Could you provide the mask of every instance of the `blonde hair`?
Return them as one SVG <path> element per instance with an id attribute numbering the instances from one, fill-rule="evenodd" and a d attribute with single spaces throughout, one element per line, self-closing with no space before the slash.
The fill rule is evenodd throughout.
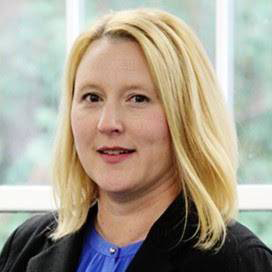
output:
<path id="1" fill-rule="evenodd" d="M 182 188 L 186 205 L 186 219 L 189 213 L 189 203 L 193 202 L 196 208 L 198 219 L 198 239 L 194 246 L 204 250 L 223 245 L 226 233 L 226 226 L 236 214 L 237 210 L 236 180 L 237 160 L 237 141 L 232 116 L 227 112 L 223 96 L 211 65 L 207 56 L 198 39 L 189 27 L 180 19 L 166 12 L 152 9 L 136 9 L 109 13 L 94 24 L 90 30 L 80 35 L 72 47 L 66 68 L 65 81 L 65 86 L 62 99 L 58 134 L 56 138 L 55 156 L 53 162 L 53 176 L 56 192 L 59 200 L 58 225 L 51 237 L 58 239 L 79 229 L 85 222 L 89 208 L 96 199 L 96 187 L 84 171 L 75 150 L 70 121 L 70 114 L 75 76 L 79 63 L 90 44 L 95 40 L 105 37 L 113 39 L 132 39 L 140 45 L 144 53 L 165 112 L 169 127 L 173 148 L 175 165 Z"/>

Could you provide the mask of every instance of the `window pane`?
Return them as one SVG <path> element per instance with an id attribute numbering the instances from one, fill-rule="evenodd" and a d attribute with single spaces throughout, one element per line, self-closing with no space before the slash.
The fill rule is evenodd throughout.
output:
<path id="1" fill-rule="evenodd" d="M 49 154 L 51 145 L 53 130 L 55 125 L 57 106 L 57 98 L 59 93 L 63 63 L 65 52 L 65 0 L 19 0 L 0 0 L 0 21 L 1 35 L 0 58 L 0 122 L 1 126 L 0 133 L 0 184 L 42 184 L 47 183 L 49 178 L 48 173 Z"/>
<path id="2" fill-rule="evenodd" d="M 162 10 L 168 11 L 178 16 L 190 25 L 194 30 L 202 41 L 212 61 L 214 62 L 215 56 L 215 0 L 182 0 L 184 1 L 176 0 L 171 0 L 167 1 L 163 0 L 137 0 L 133 1 L 105 0 L 97 0 L 89 1 L 85 0 L 85 6 L 87 22 L 91 21 L 95 18 L 102 15 L 111 10 L 119 10 L 137 8 L 142 7 L 164 9 Z"/>
<path id="3" fill-rule="evenodd" d="M 237 1 L 233 1 L 235 6 L 234 48 L 235 58 L 235 71 L 234 75 L 235 81 L 234 85 L 235 95 L 235 115 L 240 144 L 240 163 L 239 178 L 241 183 L 272 183 L 272 143 L 271 139 L 272 125 L 272 79 L 271 75 L 272 69 L 272 39 L 270 34 L 272 27 L 272 4 L 271 0 L 250 1 L 250 6 L 247 0 L 241 0 Z"/>
<path id="4" fill-rule="evenodd" d="M 257 235 L 264 243 L 271 248 L 272 248 L 272 237 L 271 233 L 272 217 L 272 211 L 244 211 L 239 213 L 239 222 L 243 223 L 245 225 Z"/>

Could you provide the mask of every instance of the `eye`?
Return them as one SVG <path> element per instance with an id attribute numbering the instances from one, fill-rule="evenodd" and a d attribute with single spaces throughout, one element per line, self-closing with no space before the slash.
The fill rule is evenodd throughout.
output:
<path id="1" fill-rule="evenodd" d="M 93 102 L 91 103 L 95 102 L 99 102 L 99 96 L 97 94 L 93 93 L 87 93 L 83 95 L 82 100 L 87 100 L 89 102 Z"/>
<path id="2" fill-rule="evenodd" d="M 143 95 L 135 95 L 130 98 L 131 99 L 135 99 L 133 100 L 137 103 L 148 102 L 151 100 L 149 98 Z"/>

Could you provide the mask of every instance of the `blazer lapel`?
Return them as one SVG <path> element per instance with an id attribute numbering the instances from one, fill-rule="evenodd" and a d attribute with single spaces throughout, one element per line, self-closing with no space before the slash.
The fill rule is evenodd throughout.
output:
<path id="1" fill-rule="evenodd" d="M 157 248 L 152 246 L 150 242 L 146 243 L 144 241 L 144 243 L 133 259 L 126 271 L 129 272 L 139 272 L 139 271 L 143 272 L 158 271 L 171 272 L 175 271 L 175 268 L 173 263 L 170 258 L 170 254 L 166 252 L 163 252 Z"/>
<path id="2" fill-rule="evenodd" d="M 129 272 L 137 272 L 139 271 L 144 272 L 157 271 L 172 272 L 177 271 L 177 252 L 180 258 L 185 252 L 189 245 L 192 246 L 193 241 L 192 237 L 197 229 L 197 218 L 195 215 L 195 208 L 191 205 L 188 219 L 186 227 L 185 220 L 185 202 L 182 192 L 154 224 L 151 229 L 142 245 L 130 264 L 127 270 Z"/>

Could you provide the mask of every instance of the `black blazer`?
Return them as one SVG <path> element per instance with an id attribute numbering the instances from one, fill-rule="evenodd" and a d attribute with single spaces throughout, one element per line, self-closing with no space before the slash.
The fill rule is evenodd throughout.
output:
<path id="1" fill-rule="evenodd" d="M 186 239 L 193 234 L 196 228 L 197 222 L 193 212 L 190 213 L 189 219 L 184 237 L 180 240 L 184 222 L 184 200 L 181 194 L 170 206 L 152 227 L 146 239 L 130 264 L 126 271 L 133 272 L 182 272 L 200 272 L 204 271 L 215 272 L 272 272 L 272 251 L 268 248 L 250 231 L 245 227 L 237 222 L 232 223 L 228 228 L 226 241 L 220 251 L 216 253 L 212 251 L 201 251 L 192 247 L 195 241 Z M 78 232 L 65 236 L 54 243 L 48 236 L 56 226 L 55 214 L 51 213 L 35 216 L 27 221 L 15 230 L 6 243 L 0 256 L 0 272 L 72 272 L 76 271 L 83 242 L 89 225 L 92 221 L 97 211 L 97 207 L 95 204 L 90 210 L 86 224 Z"/>

